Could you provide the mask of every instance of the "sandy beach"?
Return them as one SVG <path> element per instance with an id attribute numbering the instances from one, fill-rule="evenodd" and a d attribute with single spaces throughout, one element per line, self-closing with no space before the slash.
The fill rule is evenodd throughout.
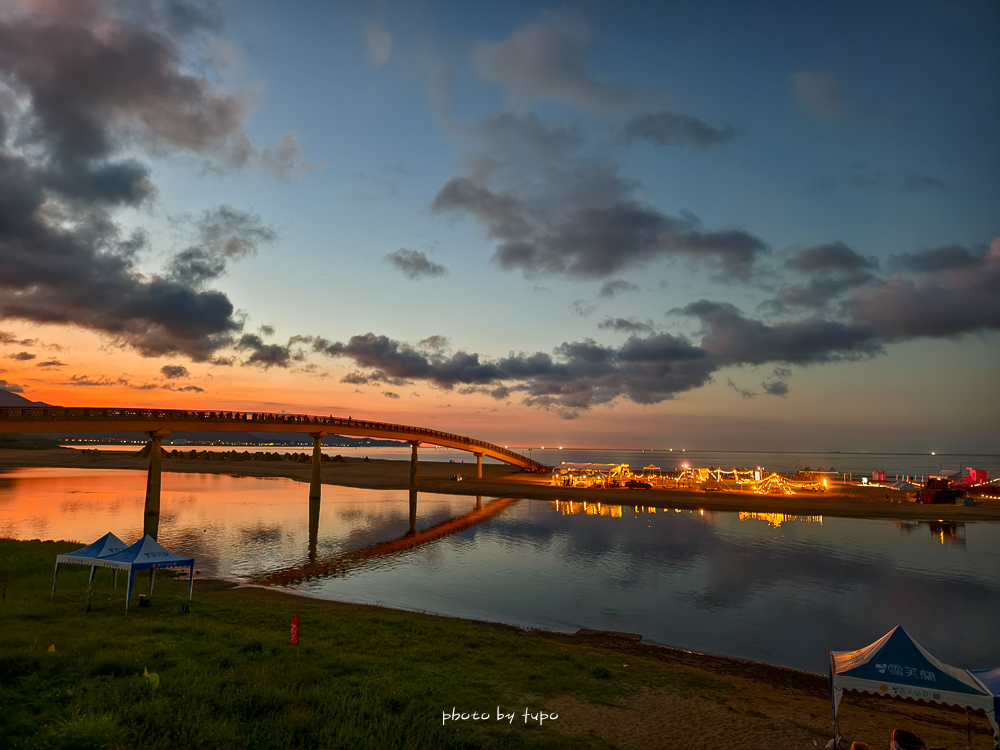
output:
<path id="1" fill-rule="evenodd" d="M 550 484 L 547 476 L 526 473 L 507 465 L 483 464 L 483 478 L 477 480 L 475 463 L 419 462 L 418 489 L 423 492 L 472 496 L 524 498 L 670 508 L 866 518 L 926 519 L 959 521 L 1000 520 L 1000 500 L 984 500 L 977 506 L 925 505 L 907 502 L 904 493 L 885 488 L 835 484 L 828 492 L 777 496 L 727 492 L 695 492 L 683 490 L 641 490 L 557 487 Z M 146 470 L 149 461 L 135 452 L 61 448 L 48 450 L 24 450 L 0 449 L 0 468 L 43 467 Z M 283 477 L 309 483 L 310 463 L 262 460 L 263 452 L 250 451 L 251 460 L 221 460 L 217 458 L 189 458 L 190 451 L 180 451 L 185 457 L 171 457 L 165 452 L 161 470 L 168 472 L 227 474 L 260 477 Z M 341 462 L 323 461 L 321 478 L 324 484 L 376 489 L 407 489 L 409 485 L 409 462 L 405 460 L 368 459 L 347 457 Z M 454 475 L 462 476 L 462 481 L 452 481 Z"/>

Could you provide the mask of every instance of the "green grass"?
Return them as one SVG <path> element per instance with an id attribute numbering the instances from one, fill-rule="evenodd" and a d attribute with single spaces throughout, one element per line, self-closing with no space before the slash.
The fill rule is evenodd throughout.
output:
<path id="1" fill-rule="evenodd" d="M 135 608 L 124 618 L 124 584 L 112 591 L 109 571 L 98 571 L 87 613 L 86 568 L 63 565 L 55 598 L 49 599 L 55 555 L 80 547 L 72 543 L 0 541 L 0 589 L 9 576 L 9 587 L 0 609 L 0 747 L 7 748 L 370 748 L 595 748 L 611 746 L 558 732 L 558 726 L 523 724 L 524 708 L 550 712 L 547 701 L 564 694 L 589 703 L 623 705 L 629 694 L 642 687 L 662 686 L 719 700 L 732 688 L 723 681 L 692 676 L 654 661 L 628 656 L 626 669 L 621 654 L 579 642 L 493 625 L 365 606 L 321 602 L 258 589 L 233 589 L 216 582 L 196 582 L 192 612 L 181 614 L 187 582 L 158 576 L 151 608 Z M 519 714 L 512 724 L 489 721 L 442 722 L 443 711 L 489 711 L 494 718 L 498 708 Z M 300 645 L 289 644 L 290 620 L 299 616 Z M 142 670 L 160 675 L 159 688 L 152 690 Z M 148 590 L 148 578 L 143 573 L 136 590 Z"/>

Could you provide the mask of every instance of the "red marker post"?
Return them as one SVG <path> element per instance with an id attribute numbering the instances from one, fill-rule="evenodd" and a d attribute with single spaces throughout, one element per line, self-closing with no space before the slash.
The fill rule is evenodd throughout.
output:
<path id="1" fill-rule="evenodd" d="M 298 645 L 298 617 L 294 616 L 291 622 L 291 645 Z"/>

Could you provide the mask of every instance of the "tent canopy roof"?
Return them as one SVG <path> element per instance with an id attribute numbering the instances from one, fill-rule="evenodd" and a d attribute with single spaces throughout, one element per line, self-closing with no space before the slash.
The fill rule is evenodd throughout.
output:
<path id="1" fill-rule="evenodd" d="M 102 559 L 125 550 L 128 545 L 111 532 L 109 532 L 91 544 L 73 552 L 60 555 L 56 558 L 56 563 L 69 563 L 88 564 L 95 559 Z"/>
<path id="2" fill-rule="evenodd" d="M 107 567 L 136 570 L 153 568 L 184 567 L 193 565 L 194 558 L 179 556 L 160 546 L 151 536 L 147 535 L 144 538 L 119 553 L 104 558 L 100 561 Z"/>
<path id="3" fill-rule="evenodd" d="M 968 671 L 945 664 L 925 651 L 902 627 L 898 626 L 879 640 L 860 650 L 849 652 L 831 652 L 834 675 L 879 682 L 886 682 L 978 696 L 988 695 L 981 684 Z"/>

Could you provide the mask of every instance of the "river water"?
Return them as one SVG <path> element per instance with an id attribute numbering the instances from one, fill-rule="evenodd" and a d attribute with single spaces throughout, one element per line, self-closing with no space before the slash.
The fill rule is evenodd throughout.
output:
<path id="1" fill-rule="evenodd" d="M 825 673 L 829 651 L 860 648 L 900 624 L 937 657 L 964 668 L 1000 666 L 1000 522 L 956 524 L 688 511 L 518 500 L 477 524 L 418 547 L 381 555 L 379 544 L 406 537 L 409 527 L 408 493 L 324 486 L 318 529 L 310 530 L 306 485 L 289 480 L 169 473 L 164 475 L 159 541 L 174 552 L 193 555 L 204 574 L 239 579 L 292 568 L 366 548 L 374 552 L 336 576 L 299 583 L 294 590 L 308 596 L 369 603 L 568 632 L 588 628 L 641 633 L 646 641 Z M 21 539 L 74 539 L 87 544 L 110 530 L 131 544 L 142 534 L 144 471 L 21 469 L 0 473 L 0 536 Z M 415 528 L 422 531 L 475 510 L 476 498 L 419 493 Z M 488 511 L 494 498 L 481 498 Z"/>

